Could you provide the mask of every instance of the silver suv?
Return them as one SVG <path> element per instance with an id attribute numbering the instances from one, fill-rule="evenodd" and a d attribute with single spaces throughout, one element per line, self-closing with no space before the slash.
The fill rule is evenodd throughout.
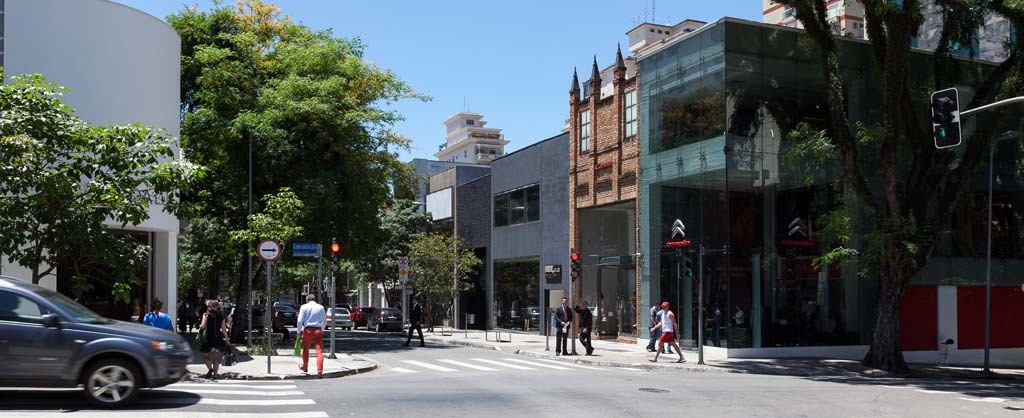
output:
<path id="1" fill-rule="evenodd" d="M 0 386 L 29 387 L 75 387 L 82 384 L 87 401 L 101 407 L 120 407 L 134 400 L 142 388 L 160 387 L 177 382 L 186 374 L 186 365 L 193 355 L 185 340 L 173 333 L 144 325 L 107 319 L 57 292 L 10 277 L 0 275 L 0 363 L 4 369 L 0 376 Z"/>

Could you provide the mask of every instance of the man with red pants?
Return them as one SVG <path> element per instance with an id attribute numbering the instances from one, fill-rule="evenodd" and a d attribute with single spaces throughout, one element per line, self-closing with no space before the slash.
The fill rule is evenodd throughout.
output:
<path id="1" fill-rule="evenodd" d="M 310 293 L 306 298 L 307 302 L 300 309 L 297 321 L 298 332 L 301 338 L 302 350 L 302 365 L 299 369 L 308 373 L 309 351 L 310 345 L 314 345 L 317 353 L 317 364 L 318 378 L 322 378 L 324 361 L 322 341 L 323 333 L 323 329 L 326 323 L 326 315 L 325 308 L 316 302 L 316 296 Z"/>

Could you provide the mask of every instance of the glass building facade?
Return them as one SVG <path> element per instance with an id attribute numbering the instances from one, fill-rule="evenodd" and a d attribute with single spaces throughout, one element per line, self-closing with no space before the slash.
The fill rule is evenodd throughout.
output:
<path id="1" fill-rule="evenodd" d="M 844 189 L 839 163 L 783 162 L 790 134 L 802 122 L 819 131 L 831 127 L 819 49 L 809 37 L 794 29 L 724 18 L 640 58 L 641 179 L 640 202 L 642 260 L 640 302 L 647 307 L 667 299 L 680 318 L 683 343 L 695 345 L 699 329 L 703 328 L 707 345 L 733 348 L 862 345 L 870 342 L 878 283 L 877 278 L 860 276 L 856 265 L 813 266 L 812 260 L 827 250 L 817 226 L 822 215 L 854 197 Z M 962 285 L 984 280 L 984 226 L 984 205 L 987 165 L 980 166 L 978 178 L 960 200 L 938 251 L 914 281 L 914 285 Z M 1009 141 L 997 147 L 997 183 L 995 242 L 1005 241 L 1006 258 L 1019 258 L 1024 229 L 1024 196 L 1019 185 L 1020 146 Z M 840 41 L 839 51 L 851 123 L 880 121 L 880 78 L 867 42 Z M 988 68 L 965 60 L 960 89 L 962 104 L 970 98 Z M 1000 272 L 994 273 L 997 284 L 1017 286 L 1024 270 L 1013 260 L 1004 259 Z M 909 70 L 916 74 L 931 74 L 931 55 L 915 53 Z M 678 219 L 684 226 L 689 248 L 665 245 L 674 238 L 671 227 Z M 700 242 L 709 251 L 702 261 L 687 267 L 685 250 L 694 250 Z M 698 294 L 704 296 L 704 322 L 698 322 Z M 871 165 L 871 153 L 861 152 L 865 165 Z M 928 114 L 927 101 L 922 102 L 920 112 Z M 697 284 L 702 272 L 703 290 Z"/>

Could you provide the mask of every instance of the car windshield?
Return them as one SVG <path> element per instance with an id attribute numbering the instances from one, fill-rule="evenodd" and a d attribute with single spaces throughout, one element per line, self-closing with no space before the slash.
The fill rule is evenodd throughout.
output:
<path id="1" fill-rule="evenodd" d="M 400 314 L 400 311 L 396 309 L 385 309 L 382 311 L 386 314 L 391 315 Z"/>
<path id="2" fill-rule="evenodd" d="M 332 312 L 336 312 L 339 315 L 349 315 L 349 311 L 347 309 L 343 308 L 337 308 L 333 310 L 332 311 Z"/>
<path id="3" fill-rule="evenodd" d="M 99 324 L 110 323 L 112 321 L 99 315 L 82 305 L 59 293 L 47 289 L 35 290 L 36 294 L 61 308 L 66 312 L 71 315 L 73 321 L 82 323 Z"/>

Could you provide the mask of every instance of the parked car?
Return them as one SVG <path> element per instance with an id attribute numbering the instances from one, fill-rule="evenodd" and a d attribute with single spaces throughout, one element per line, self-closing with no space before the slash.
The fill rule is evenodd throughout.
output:
<path id="1" fill-rule="evenodd" d="M 81 384 L 85 398 L 94 405 L 101 407 L 121 407 L 133 401 L 141 389 L 161 387 L 180 381 L 186 375 L 186 365 L 193 354 L 183 338 L 171 332 L 140 324 L 106 319 L 60 293 L 11 277 L 0 275 L 0 365 L 4 366 L 0 378 L 0 386 L 73 388 Z"/>
<path id="2" fill-rule="evenodd" d="M 403 323 L 401 311 L 395 308 L 382 308 L 374 315 L 368 315 L 367 329 L 373 329 L 378 332 L 385 331 L 397 331 L 401 332 L 403 329 Z"/>
<path id="3" fill-rule="evenodd" d="M 282 304 L 280 305 L 275 305 L 273 309 L 276 318 L 275 323 L 279 319 L 284 326 L 296 326 L 297 324 L 298 311 L 287 304 Z"/>
<path id="4" fill-rule="evenodd" d="M 350 318 L 350 311 L 345 308 L 328 308 L 326 311 L 326 323 L 325 328 L 329 328 L 332 322 L 332 316 L 337 315 L 334 319 L 335 328 L 351 330 L 353 328 L 353 324 Z"/>
<path id="5" fill-rule="evenodd" d="M 352 319 L 355 329 L 361 326 L 369 330 L 367 323 L 368 317 L 375 314 L 376 308 L 372 307 L 357 307 L 352 311 L 350 319 Z"/>

